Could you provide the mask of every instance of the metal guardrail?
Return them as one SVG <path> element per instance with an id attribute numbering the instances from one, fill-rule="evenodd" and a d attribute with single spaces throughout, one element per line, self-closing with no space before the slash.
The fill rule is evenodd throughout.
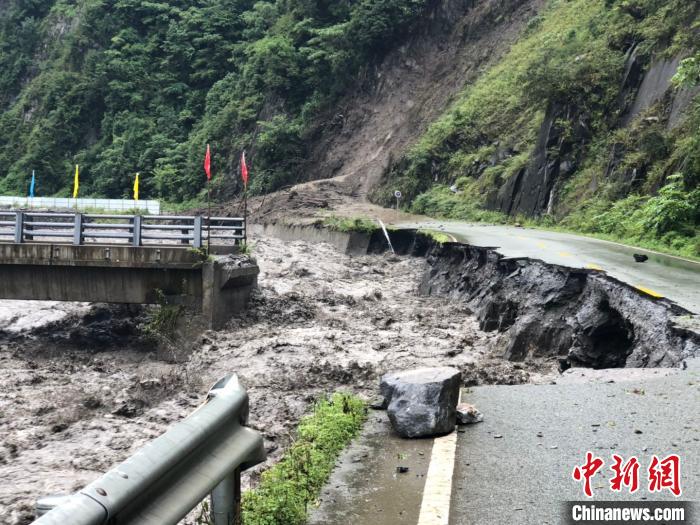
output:
<path id="1" fill-rule="evenodd" d="M 160 245 L 186 245 L 198 248 L 211 244 L 242 244 L 246 238 L 246 223 L 244 218 L 191 216 L 149 215 L 118 215 L 13 211 L 0 211 L 0 242 L 29 243 L 64 243 L 76 245 L 93 244 L 125 244 L 135 246 Z"/>
<path id="2" fill-rule="evenodd" d="M 75 494 L 59 501 L 60 505 L 34 521 L 34 525 L 163 525 L 176 524 L 201 502 L 207 494 L 211 495 L 211 513 L 214 525 L 232 525 L 240 523 L 240 472 L 264 461 L 266 457 L 262 436 L 257 432 L 245 426 L 248 414 L 248 395 L 240 385 L 236 376 L 232 375 L 224 378 L 212 387 L 206 403 L 187 418 L 139 450 L 130 458 Z M 38 502 L 37 507 L 46 506 L 47 498 Z"/>

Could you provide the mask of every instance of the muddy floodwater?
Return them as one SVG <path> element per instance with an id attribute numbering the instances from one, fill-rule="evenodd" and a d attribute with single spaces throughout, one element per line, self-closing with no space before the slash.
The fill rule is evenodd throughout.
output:
<path id="1" fill-rule="evenodd" d="M 341 254 L 329 245 L 255 238 L 253 252 L 261 268 L 260 285 L 247 312 L 231 322 L 226 330 L 206 333 L 172 354 L 149 345 L 140 333 L 144 315 L 143 308 L 109 308 L 95 305 L 0 301 L 0 523 L 23 524 L 33 520 L 33 505 L 38 495 L 75 492 L 201 405 L 211 384 L 226 373 L 237 372 L 250 394 L 250 425 L 264 433 L 269 465 L 281 456 L 300 417 L 324 394 L 343 388 L 369 397 L 376 395 L 379 376 L 388 370 L 448 364 L 462 369 L 467 384 L 545 382 L 555 366 L 552 360 L 512 363 L 499 359 L 493 336 L 482 332 L 463 303 L 418 294 L 425 259 L 384 255 L 352 257 Z M 253 485 L 264 465 L 245 475 L 245 486 Z"/>

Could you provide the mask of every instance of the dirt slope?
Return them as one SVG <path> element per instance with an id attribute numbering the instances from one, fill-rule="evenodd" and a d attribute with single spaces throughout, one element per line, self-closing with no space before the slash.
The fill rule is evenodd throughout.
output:
<path id="1" fill-rule="evenodd" d="M 388 56 L 372 77 L 365 80 L 353 96 L 348 97 L 322 129 L 312 156 L 314 168 L 313 178 L 343 177 L 350 193 L 363 197 L 394 158 L 403 153 L 444 110 L 454 96 L 503 54 L 516 39 L 526 24 L 544 4 L 544 0 L 493 0 L 478 2 L 471 0 L 448 0 L 438 3 L 425 23 L 409 42 Z"/>
<path id="2" fill-rule="evenodd" d="M 319 210 L 340 210 L 354 203 L 365 202 L 367 194 L 394 158 L 399 158 L 444 111 L 459 92 L 502 56 L 532 18 L 543 8 L 545 0 L 445 0 L 438 2 L 425 22 L 406 44 L 393 52 L 374 70 L 358 82 L 353 94 L 347 97 L 317 125 L 316 131 L 308 140 L 312 144 L 308 173 L 310 181 L 250 201 L 254 219 L 265 223 L 280 219 L 314 215 Z M 222 207 L 232 213 L 241 211 L 241 201 L 237 200 Z"/>

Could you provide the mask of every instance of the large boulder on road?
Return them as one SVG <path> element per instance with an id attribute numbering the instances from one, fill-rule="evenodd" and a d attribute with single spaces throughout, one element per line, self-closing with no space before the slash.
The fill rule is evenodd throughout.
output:
<path id="1" fill-rule="evenodd" d="M 454 430 L 456 421 L 456 411 L 461 383 L 461 374 L 458 369 L 447 367 L 425 368 L 387 374 L 382 377 L 380 388 L 392 427 L 401 437 L 414 438 L 446 434 Z"/>

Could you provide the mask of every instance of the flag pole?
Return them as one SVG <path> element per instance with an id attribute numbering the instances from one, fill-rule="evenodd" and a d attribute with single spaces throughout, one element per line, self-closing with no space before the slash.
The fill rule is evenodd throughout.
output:
<path id="1" fill-rule="evenodd" d="M 241 174 L 244 184 L 244 192 L 243 197 L 244 203 L 243 242 L 244 246 L 247 246 L 247 232 L 248 228 L 247 217 L 247 194 L 248 174 L 248 170 L 245 155 L 245 149 L 241 156 L 240 164 L 240 168 Z"/>
<path id="2" fill-rule="evenodd" d="M 211 236 L 211 191 L 210 187 L 211 179 L 211 166 L 210 147 L 207 143 L 207 147 L 205 159 L 205 170 L 207 177 L 207 181 L 206 185 L 207 189 L 207 203 L 208 207 L 207 230 L 207 256 L 211 255 L 210 254 Z"/>
<path id="3" fill-rule="evenodd" d="M 210 236 L 211 230 L 210 231 L 211 223 L 211 196 L 210 185 L 210 181 L 208 178 L 207 183 L 207 191 L 208 209 L 207 232 L 207 255 L 211 254 L 210 253 L 211 235 Z"/>

